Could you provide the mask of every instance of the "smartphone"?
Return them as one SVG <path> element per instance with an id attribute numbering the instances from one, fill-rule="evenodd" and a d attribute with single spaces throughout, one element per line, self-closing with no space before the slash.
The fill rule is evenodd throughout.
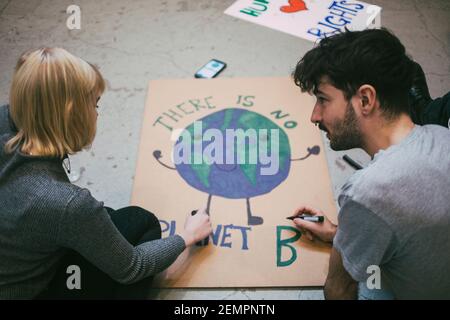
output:
<path id="1" fill-rule="evenodd" d="M 216 77 L 221 71 L 225 69 L 226 65 L 227 64 L 223 62 L 216 59 L 211 59 L 210 61 L 201 68 L 195 73 L 195 78 L 203 78 L 208 79 Z"/>

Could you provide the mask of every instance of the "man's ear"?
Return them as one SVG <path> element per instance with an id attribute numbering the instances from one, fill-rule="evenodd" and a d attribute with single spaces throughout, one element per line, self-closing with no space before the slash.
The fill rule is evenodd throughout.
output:
<path id="1" fill-rule="evenodd" d="M 375 88 L 372 86 L 367 84 L 363 84 L 357 91 L 355 96 L 356 96 L 358 100 L 358 104 L 360 108 L 361 112 L 362 115 L 367 116 L 374 112 L 378 106 L 377 101 L 377 97 Z"/>

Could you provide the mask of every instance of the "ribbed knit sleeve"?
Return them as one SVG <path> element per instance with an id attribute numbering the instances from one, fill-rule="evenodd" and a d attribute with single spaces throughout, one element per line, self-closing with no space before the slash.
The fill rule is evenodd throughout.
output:
<path id="1" fill-rule="evenodd" d="M 78 252 L 89 261 L 112 278 L 121 283 L 127 284 L 136 282 L 148 276 L 161 272 L 172 264 L 185 248 L 185 241 L 178 235 L 171 236 L 164 239 L 149 241 L 134 247 L 122 236 L 113 223 L 102 203 L 94 199 L 87 189 L 81 189 L 71 198 L 66 207 L 64 215 L 60 221 L 57 239 L 59 245 L 70 248 Z"/>

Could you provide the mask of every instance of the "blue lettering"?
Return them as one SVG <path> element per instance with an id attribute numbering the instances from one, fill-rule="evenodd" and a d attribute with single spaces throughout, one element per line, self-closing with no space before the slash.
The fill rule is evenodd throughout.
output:
<path id="1" fill-rule="evenodd" d="M 342 30 L 341 28 L 351 23 L 353 19 L 359 11 L 365 8 L 364 4 L 354 3 L 349 3 L 345 0 L 339 1 L 333 1 L 329 7 L 329 15 L 323 18 L 323 20 L 318 22 L 318 25 L 334 31 L 327 32 L 320 27 L 307 29 L 308 34 L 312 35 L 318 39 L 322 39 L 326 37 L 334 34 Z"/>
<path id="2" fill-rule="evenodd" d="M 332 16 L 327 16 L 326 18 L 325 16 L 325 21 L 333 25 L 340 26 L 345 26 L 347 24 L 351 22 L 351 19 L 350 21 L 343 18 L 341 18 L 337 21 L 340 21 L 344 23 L 336 23 L 332 21 L 330 21 L 336 17 Z"/>
<path id="3" fill-rule="evenodd" d="M 317 24 L 328 27 L 335 30 L 335 31 L 339 31 L 340 29 L 340 28 L 326 24 L 322 22 L 320 22 Z"/>
<path id="4" fill-rule="evenodd" d="M 241 231 L 243 240 L 242 245 L 242 250 L 248 250 L 247 235 L 247 231 L 251 231 L 251 229 L 250 227 L 246 227 L 234 226 L 234 229 L 239 229 Z"/>
<path id="5" fill-rule="evenodd" d="M 226 242 L 224 241 L 228 238 L 231 238 L 231 234 L 226 232 L 229 230 L 227 229 L 233 229 L 233 225 L 232 224 L 230 225 L 225 225 L 223 230 L 223 234 L 221 244 L 222 247 L 227 247 L 231 248 L 231 242 Z"/>
<path id="6" fill-rule="evenodd" d="M 171 219 L 170 223 L 164 220 L 159 220 L 159 221 L 161 225 L 161 231 L 162 235 L 163 233 L 168 231 L 170 236 L 174 235 L 176 231 L 176 221 L 172 220 Z"/>
<path id="7" fill-rule="evenodd" d="M 354 12 L 357 12 L 357 10 L 355 10 L 348 8 L 340 6 L 337 3 L 337 1 L 333 1 L 333 2 L 328 9 L 333 9 L 337 8 L 347 10 Z"/>
<path id="8" fill-rule="evenodd" d="M 216 246 L 218 245 L 219 236 L 221 232 L 222 226 L 223 225 L 217 225 L 216 230 L 213 232 L 212 237 L 213 244 Z"/>
<path id="9" fill-rule="evenodd" d="M 362 10 L 364 7 L 364 5 L 359 3 L 347 3 L 347 0 L 344 0 L 340 1 L 340 4 L 346 6 L 352 6 L 357 10 Z"/>

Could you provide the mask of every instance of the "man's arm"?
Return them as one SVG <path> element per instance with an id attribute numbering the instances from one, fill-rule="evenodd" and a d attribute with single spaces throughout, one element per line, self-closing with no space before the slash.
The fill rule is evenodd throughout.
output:
<path id="1" fill-rule="evenodd" d="M 314 223 L 297 218 L 292 221 L 311 241 L 316 237 L 327 242 L 333 242 L 333 246 L 329 266 L 329 272 L 324 290 L 326 299 L 357 299 L 358 283 L 364 281 L 368 278 L 367 267 L 371 265 L 380 265 L 389 261 L 395 251 L 396 245 L 396 237 L 388 224 L 374 213 L 361 204 L 352 200 L 347 200 L 342 207 L 339 214 L 339 228 L 325 218 L 324 223 Z M 326 215 L 318 209 L 302 206 L 295 212 L 297 216 L 300 212 L 312 215 Z M 342 260 L 341 252 L 345 257 L 345 261 Z"/>
<path id="2" fill-rule="evenodd" d="M 358 287 L 358 282 L 353 279 L 345 269 L 343 265 L 342 259 L 340 253 L 333 247 L 331 252 L 329 266 L 329 270 L 325 285 L 324 290 L 325 299 L 330 300 L 342 299 L 353 300 L 357 299 Z"/>

